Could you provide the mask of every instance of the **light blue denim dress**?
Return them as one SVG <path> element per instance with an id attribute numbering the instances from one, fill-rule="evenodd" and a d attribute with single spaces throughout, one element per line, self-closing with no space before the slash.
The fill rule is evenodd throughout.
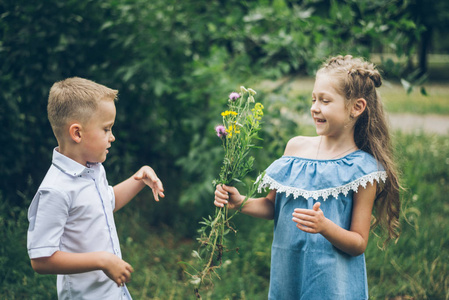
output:
<path id="1" fill-rule="evenodd" d="M 321 202 L 321 209 L 326 217 L 345 229 L 350 229 L 353 203 L 353 194 L 361 187 L 365 188 L 368 183 L 386 181 L 386 173 L 381 165 L 369 154 L 361 150 L 357 150 L 340 159 L 326 160 L 307 159 L 294 156 L 284 156 L 272 163 L 267 169 L 261 183 L 261 188 L 277 189 L 275 204 L 274 233 L 272 249 L 269 299 L 275 300 L 352 299 L 368 299 L 368 291 L 366 270 L 364 254 L 354 257 L 344 253 L 336 248 L 320 234 L 312 234 L 303 232 L 296 227 L 296 223 L 292 221 L 292 214 L 295 208 L 301 208 L 312 209 L 313 205 L 317 201 Z"/>

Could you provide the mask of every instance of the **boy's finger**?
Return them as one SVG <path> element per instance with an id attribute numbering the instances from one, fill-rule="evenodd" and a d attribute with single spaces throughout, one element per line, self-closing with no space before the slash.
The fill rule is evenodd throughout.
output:
<path id="1" fill-rule="evenodd" d="M 163 185 L 161 180 L 158 178 L 156 183 L 158 188 L 160 191 L 164 191 Z"/>
<path id="2" fill-rule="evenodd" d="M 157 191 L 154 189 L 152 189 L 153 194 L 155 201 L 159 201 L 159 199 Z"/>

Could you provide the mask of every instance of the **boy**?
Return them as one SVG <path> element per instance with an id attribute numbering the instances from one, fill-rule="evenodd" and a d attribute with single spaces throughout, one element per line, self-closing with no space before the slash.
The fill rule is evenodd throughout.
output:
<path id="1" fill-rule="evenodd" d="M 101 163 L 105 161 L 108 150 L 115 138 L 111 131 L 116 115 L 115 101 L 118 92 L 86 79 L 74 77 L 55 83 L 51 88 L 48 101 L 48 117 L 59 146 L 54 149 L 52 163 L 30 206 L 28 214 L 29 223 L 27 247 L 33 269 L 40 274 L 59 274 L 57 278 L 58 299 L 131 299 L 125 283 L 129 281 L 134 268 L 121 259 L 120 247 L 112 213 L 123 207 L 147 184 L 152 190 L 155 200 L 159 202 L 159 196 L 164 197 L 162 184 L 152 168 L 144 166 L 133 176 L 113 187 L 108 185 L 104 168 Z"/>

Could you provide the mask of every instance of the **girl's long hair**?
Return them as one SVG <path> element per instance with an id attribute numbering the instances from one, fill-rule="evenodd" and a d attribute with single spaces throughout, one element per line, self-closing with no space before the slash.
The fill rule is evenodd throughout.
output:
<path id="1" fill-rule="evenodd" d="M 326 61 L 318 72 L 325 72 L 337 76 L 338 81 L 335 86 L 340 93 L 347 99 L 349 108 L 359 97 L 365 99 L 367 104 L 364 112 L 360 115 L 356 121 L 354 131 L 354 139 L 358 148 L 374 156 L 379 163 L 383 166 L 387 174 L 387 179 L 384 185 L 378 183 L 378 189 L 374 206 L 375 216 L 372 229 L 379 225 L 387 230 L 388 234 L 385 243 L 392 239 L 397 239 L 399 236 L 399 223 L 400 201 L 399 191 L 402 189 L 399 179 L 398 172 L 393 156 L 393 150 L 388 125 L 384 111 L 382 102 L 376 88 L 380 87 L 382 83 L 382 78 L 380 73 L 373 64 L 362 59 L 348 56 L 336 56 Z"/>

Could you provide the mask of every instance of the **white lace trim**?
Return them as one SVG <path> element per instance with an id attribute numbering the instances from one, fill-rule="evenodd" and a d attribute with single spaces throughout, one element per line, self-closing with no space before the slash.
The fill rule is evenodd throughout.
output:
<path id="1" fill-rule="evenodd" d="M 386 171 L 379 171 L 377 172 L 371 173 L 342 186 L 314 191 L 310 191 L 298 188 L 293 187 L 285 186 L 279 183 L 269 176 L 265 174 L 262 179 L 258 178 L 257 182 L 261 180 L 258 189 L 258 193 L 262 192 L 262 189 L 268 187 L 277 190 L 277 192 L 285 192 L 287 196 L 292 195 L 295 199 L 301 196 L 307 199 L 311 197 L 315 200 L 318 200 L 319 197 L 322 197 L 324 201 L 331 195 L 336 198 L 340 193 L 347 195 L 350 190 L 357 192 L 359 187 L 359 186 L 363 186 L 365 189 L 368 182 L 372 184 L 375 179 L 379 183 L 381 179 L 384 183 L 386 181 L 387 175 Z"/>

